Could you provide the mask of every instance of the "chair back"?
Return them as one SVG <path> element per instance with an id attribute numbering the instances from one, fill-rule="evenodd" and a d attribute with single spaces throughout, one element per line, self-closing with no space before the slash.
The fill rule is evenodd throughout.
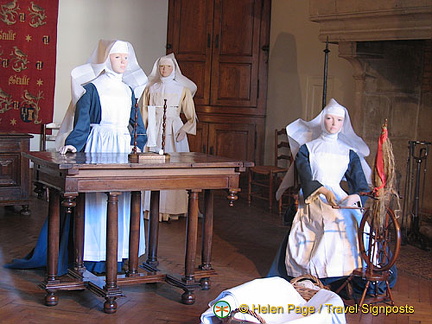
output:
<path id="1" fill-rule="evenodd" d="M 274 148 L 274 165 L 279 167 L 288 168 L 293 161 L 293 159 L 289 145 L 288 139 L 285 128 L 280 129 L 275 129 L 274 134 L 274 141 L 275 139 Z"/>
<path id="2" fill-rule="evenodd" d="M 42 127 L 42 131 L 40 145 L 40 150 L 42 151 L 46 151 L 48 147 L 48 142 L 54 142 L 56 138 L 58 131 L 60 127 L 60 123 L 50 122 L 52 123 L 43 124 Z"/>

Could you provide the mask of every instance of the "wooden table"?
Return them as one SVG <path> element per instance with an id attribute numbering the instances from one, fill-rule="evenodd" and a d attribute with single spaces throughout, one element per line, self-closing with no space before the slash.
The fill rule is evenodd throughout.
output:
<path id="1" fill-rule="evenodd" d="M 143 163 L 129 163 L 127 154 L 96 153 L 80 153 L 63 155 L 51 152 L 30 152 L 22 154 L 34 162 L 35 181 L 49 187 L 48 244 L 47 277 L 40 286 L 48 292 L 45 298 L 46 305 L 52 306 L 58 303 L 57 290 L 77 290 L 88 289 L 105 299 L 104 308 L 105 313 L 115 313 L 117 308 L 116 298 L 123 296 L 120 285 L 165 281 L 184 290 L 181 302 L 192 305 L 195 301 L 194 289 L 210 289 L 210 277 L 216 274 L 211 265 L 211 257 L 213 222 L 213 189 L 228 189 L 230 205 L 236 200 L 239 189 L 239 174 L 253 163 L 198 153 L 171 153 L 169 161 L 150 161 Z M 180 275 L 162 273 L 157 269 L 158 263 L 157 257 L 158 237 L 159 191 L 171 189 L 186 189 L 189 193 L 189 202 L 186 233 L 185 264 L 184 273 Z M 107 266 L 105 278 L 97 277 L 85 269 L 83 261 L 84 239 L 84 195 L 89 192 L 107 192 Z M 128 272 L 124 275 L 117 275 L 118 217 L 118 196 L 127 191 L 131 192 L 130 242 Z M 65 207 L 67 213 L 71 213 L 74 207 L 74 268 L 70 269 L 67 278 L 59 278 L 57 273 L 59 246 L 60 205 Z M 139 236 L 139 226 L 141 214 L 141 193 L 145 190 L 152 190 L 147 251 L 147 260 L 138 267 L 138 250 Z M 196 269 L 195 262 L 197 249 L 198 227 L 198 194 L 204 190 L 204 202 L 201 264 Z"/>

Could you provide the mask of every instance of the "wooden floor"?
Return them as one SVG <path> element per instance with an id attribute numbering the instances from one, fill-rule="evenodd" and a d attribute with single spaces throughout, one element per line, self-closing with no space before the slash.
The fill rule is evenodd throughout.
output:
<path id="1" fill-rule="evenodd" d="M 181 289 L 162 283 L 122 287 L 125 297 L 118 299 L 118 310 L 116 314 L 109 315 L 102 312 L 104 299 L 94 296 L 90 291 L 63 291 L 59 293 L 60 298 L 58 306 L 48 307 L 43 304 L 45 292 L 38 287 L 44 275 L 44 270 L 13 270 L 0 267 L 0 323 L 127 323 L 199 323 L 200 316 L 208 307 L 208 303 L 212 300 L 223 290 L 266 275 L 275 253 L 288 228 L 283 226 L 277 214 L 268 213 L 263 205 L 248 207 L 243 196 L 236 203 L 234 207 L 229 207 L 223 196 L 217 196 L 215 202 L 215 218 L 212 266 L 218 271 L 218 276 L 213 277 L 211 290 L 196 290 L 197 300 L 194 305 L 184 305 L 180 303 Z M 421 277 L 401 272 L 393 292 L 398 310 L 413 310 L 412 314 L 372 314 L 373 309 L 364 314 L 360 311 L 356 314 L 347 314 L 347 323 L 432 323 L 432 281 Z M 26 217 L 0 207 L 0 263 L 4 264 L 14 258 L 24 256 L 35 244 L 39 230 L 46 216 L 48 203 L 34 199 L 31 204 L 32 216 Z M 159 258 L 162 266 L 174 272 L 181 272 L 183 268 L 185 218 L 169 223 L 161 223 L 160 229 Z"/>

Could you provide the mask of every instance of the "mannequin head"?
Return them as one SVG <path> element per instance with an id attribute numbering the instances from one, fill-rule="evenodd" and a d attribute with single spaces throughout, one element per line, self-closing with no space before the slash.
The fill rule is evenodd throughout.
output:
<path id="1" fill-rule="evenodd" d="M 318 119 L 321 114 L 321 125 L 322 131 L 331 134 L 338 134 L 342 129 L 346 120 L 346 116 L 349 120 L 348 114 L 345 107 L 344 107 L 338 103 L 333 99 L 331 99 L 328 105 L 323 109 L 321 113 L 318 117 Z"/>
<path id="2" fill-rule="evenodd" d="M 119 40 L 118 40 L 113 43 L 113 44 L 109 51 L 109 63 L 111 66 L 112 71 L 117 72 L 115 73 L 123 74 L 126 70 L 128 66 L 129 51 L 129 47 L 127 42 Z"/>
<path id="3" fill-rule="evenodd" d="M 324 117 L 324 123 L 325 129 L 328 133 L 333 134 L 339 133 L 344 123 L 344 119 L 341 115 L 326 114 Z"/>
<path id="4" fill-rule="evenodd" d="M 126 53 L 113 53 L 109 55 L 110 59 L 111 67 L 114 72 L 122 74 L 126 71 L 128 64 L 128 54 Z"/>
<path id="5" fill-rule="evenodd" d="M 162 77 L 166 77 L 170 76 L 174 69 L 174 64 L 172 59 L 171 58 L 167 58 L 163 57 L 165 58 L 161 58 L 159 62 L 159 72 Z"/>

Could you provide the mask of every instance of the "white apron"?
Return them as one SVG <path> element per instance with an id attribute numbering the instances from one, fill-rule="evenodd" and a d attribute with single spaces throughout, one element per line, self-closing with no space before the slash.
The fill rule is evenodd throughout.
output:
<path id="1" fill-rule="evenodd" d="M 333 209 L 327 202 L 323 195 L 312 194 L 304 205 L 300 205 L 293 222 L 288 241 L 286 256 L 287 275 L 295 277 L 305 274 L 311 274 L 319 278 L 346 276 L 350 274 L 352 270 L 361 266 L 361 259 L 359 253 L 357 234 L 358 226 L 362 216 L 361 211 L 357 209 Z M 349 165 L 349 148 L 345 145 L 338 141 L 327 141 L 320 138 L 307 144 L 313 179 L 318 181 L 335 194 L 337 202 L 348 196 L 339 185 Z"/>
<path id="2" fill-rule="evenodd" d="M 130 114 L 131 104 L 131 93 L 130 88 L 120 80 L 104 73 L 93 82 L 99 93 L 102 112 L 100 125 L 92 125 L 90 134 L 87 140 L 85 152 L 109 152 L 130 153 L 131 150 L 130 145 L 131 137 L 128 129 Z M 106 261 L 106 231 L 107 209 L 107 200 L 108 196 L 104 193 L 86 193 L 85 218 L 84 261 Z M 119 196 L 118 207 L 118 261 L 128 258 L 129 246 L 130 212 L 130 192 L 124 192 Z M 145 254 L 145 241 L 143 220 L 140 217 L 140 232 L 139 255 Z M 124 158 L 128 159 L 126 153 Z"/>

